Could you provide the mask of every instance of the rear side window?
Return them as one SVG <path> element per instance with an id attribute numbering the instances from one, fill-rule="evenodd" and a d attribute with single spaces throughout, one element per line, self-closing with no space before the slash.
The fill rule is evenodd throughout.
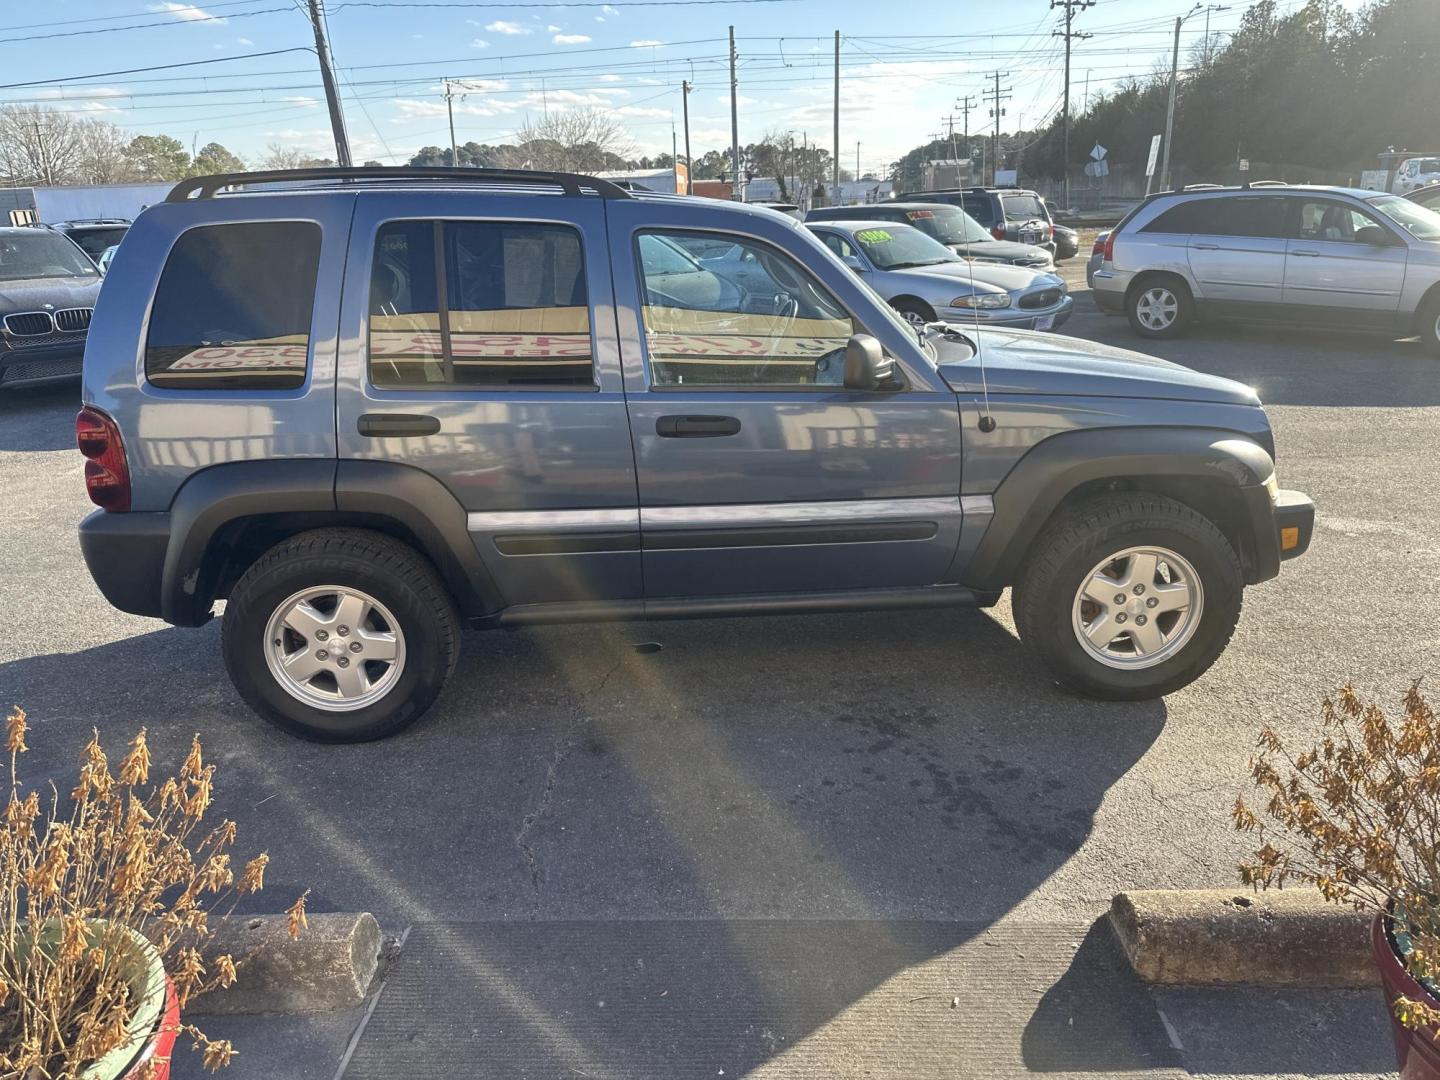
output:
<path id="1" fill-rule="evenodd" d="M 1284 197 L 1271 196 L 1267 197 L 1252 196 L 1213 200 L 1214 217 L 1203 227 L 1191 231 L 1241 237 L 1278 238 L 1283 236 L 1287 201 Z"/>
<path id="2" fill-rule="evenodd" d="M 594 386 L 588 299 L 580 238 L 573 226 L 507 221 L 402 221 L 383 225 L 377 238 L 372 267 L 369 313 L 369 370 L 372 383 L 382 387 L 430 387 L 451 385 L 480 389 L 526 389 Z"/>
<path id="3" fill-rule="evenodd" d="M 279 221 L 211 225 L 188 230 L 176 242 L 162 272 L 153 305 L 145 351 L 145 378 L 156 387 L 179 389 L 275 390 L 299 388 L 305 381 L 321 239 L 321 228 L 313 222 Z"/>
<path id="4" fill-rule="evenodd" d="M 1221 200 L 1214 199 L 1195 199 L 1181 202 L 1160 213 L 1154 220 L 1142 227 L 1139 231 L 1149 233 L 1185 234 L 1210 231 L 1215 217 L 1215 204 Z"/>

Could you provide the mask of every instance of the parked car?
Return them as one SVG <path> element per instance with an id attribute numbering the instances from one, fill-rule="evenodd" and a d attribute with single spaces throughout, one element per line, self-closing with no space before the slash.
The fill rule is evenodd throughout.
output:
<path id="1" fill-rule="evenodd" d="M 95 219 L 80 219 L 50 223 L 43 226 L 63 234 L 77 245 L 96 263 L 107 248 L 118 245 L 130 226 L 130 220 L 123 218 L 99 218 Z"/>
<path id="2" fill-rule="evenodd" d="M 1047 271 L 1053 269 L 1054 262 L 1049 252 L 1037 246 L 996 239 L 982 226 L 957 206 L 943 203 L 890 202 L 854 206 L 817 208 L 805 216 L 806 223 L 845 220 L 885 221 L 914 226 L 960 255 L 984 262 L 1002 263 Z"/>
<path id="3" fill-rule="evenodd" d="M 1101 310 L 1125 312 L 1136 334 L 1146 339 L 1177 336 L 1199 318 L 1240 318 L 1383 332 L 1393 336 L 1420 335 L 1430 351 L 1440 354 L 1440 214 L 1398 196 L 1359 189 L 1274 184 L 1264 186 L 1161 193 L 1144 201 L 1109 233 L 1092 291 Z"/>
<path id="4" fill-rule="evenodd" d="M 101 283 L 101 273 L 82 250 L 60 233 L 28 227 L 0 227 L 0 388 L 79 376 L 91 315 Z"/>
<path id="5" fill-rule="evenodd" d="M 1092 250 L 1087 261 L 1086 272 L 1087 285 L 1092 291 L 1095 287 L 1095 275 L 1103 263 L 1105 246 L 1111 230 L 1105 230 L 1098 233 L 1092 246 Z"/>
<path id="6" fill-rule="evenodd" d="M 96 261 L 98 268 L 102 274 L 107 273 L 114 256 L 118 249 L 118 245 L 111 245 L 104 250 Z"/>
<path id="7" fill-rule="evenodd" d="M 1396 173 L 1393 185 L 1394 193 L 1403 194 L 1440 181 L 1440 157 L 1432 156 L 1411 157 L 1403 162 Z"/>
<path id="8" fill-rule="evenodd" d="M 899 195 L 899 200 L 949 203 L 960 207 L 990 232 L 998 240 L 1010 240 L 1042 247 L 1055 256 L 1056 250 L 1052 222 L 1048 207 L 1038 193 L 1028 189 L 972 187 L 974 188 L 910 192 Z"/>
<path id="9" fill-rule="evenodd" d="M 807 222 L 808 228 L 910 323 L 920 329 L 935 321 L 1012 326 L 1038 330 L 1054 330 L 1067 321 L 1074 306 L 1065 283 L 1058 275 L 1024 268 L 966 260 L 915 227 L 888 221 L 846 221 Z"/>
<path id="10" fill-rule="evenodd" d="M 1243 587 L 1271 578 L 1310 543 L 1313 504 L 1276 486 L 1272 427 L 1250 387 L 1102 345 L 1006 328 L 909 327 L 809 230 L 777 214 L 726 202 L 629 193 L 601 179 L 566 174 L 380 169 L 252 173 L 191 179 L 141 215 L 117 254 L 93 326 L 76 432 L 94 512 L 79 526 L 83 556 L 104 597 L 124 611 L 197 627 L 226 599 L 220 646 L 242 699 L 281 728 L 333 742 L 381 737 L 410 724 L 434 702 L 459 661 L 461 623 L 487 628 L 567 621 L 990 605 L 1010 586 L 1019 635 L 1065 685 L 1099 698 L 1138 699 L 1163 695 L 1198 678 L 1223 651 L 1239 619 Z M 748 248 L 783 291 L 763 315 L 744 311 L 745 294 L 671 250 L 702 234 Z"/>
<path id="11" fill-rule="evenodd" d="M 1440 181 L 1411 191 L 1404 197 L 1409 200 L 1432 210 L 1440 211 Z"/>
<path id="12" fill-rule="evenodd" d="M 803 220 L 804 216 L 798 205 L 792 203 L 778 202 L 768 202 L 762 201 L 749 204 L 764 207 L 793 218 L 798 221 Z"/>
<path id="13" fill-rule="evenodd" d="M 1055 256 L 1056 261 L 1074 257 L 1078 253 L 1079 245 L 1079 234 L 1076 230 L 1060 224 L 1051 224 L 1056 247 Z"/>

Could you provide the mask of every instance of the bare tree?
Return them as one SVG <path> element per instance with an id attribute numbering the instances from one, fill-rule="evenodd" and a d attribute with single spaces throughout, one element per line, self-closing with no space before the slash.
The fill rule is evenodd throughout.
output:
<path id="1" fill-rule="evenodd" d="M 75 127 L 79 145 L 79 152 L 73 179 L 80 184 L 106 184 L 119 183 L 134 178 L 125 152 L 128 140 L 122 131 L 114 124 L 97 117 L 76 122 Z"/>
<path id="2" fill-rule="evenodd" d="M 264 170 L 289 170 L 333 165 L 333 161 L 307 154 L 297 148 L 285 146 L 277 142 L 268 145 L 264 156 L 258 162 L 257 168 Z"/>
<path id="3" fill-rule="evenodd" d="M 0 170 L 12 183 L 49 185 L 66 182 L 72 178 L 81 155 L 81 141 L 76 121 L 70 113 L 38 105 L 8 105 L 0 109 Z"/>
<path id="4" fill-rule="evenodd" d="M 552 111 L 533 121 L 528 120 L 517 134 L 517 146 L 506 149 L 504 166 L 549 171 L 592 172 L 625 167 L 625 161 L 635 153 L 633 144 L 622 126 L 603 110 L 592 107 Z"/>

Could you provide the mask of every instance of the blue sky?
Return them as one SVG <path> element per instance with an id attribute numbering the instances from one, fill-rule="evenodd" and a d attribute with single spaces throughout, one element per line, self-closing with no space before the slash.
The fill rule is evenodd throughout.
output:
<path id="1" fill-rule="evenodd" d="M 1061 17 L 1045 0 L 889 5 L 871 0 L 757 0 L 569 5 L 467 3 L 463 0 L 328 0 L 329 26 L 356 160 L 404 161 L 421 145 L 449 142 L 441 80 L 461 80 L 466 92 L 455 103 L 458 141 L 501 142 L 544 110 L 592 105 L 604 108 L 623 123 L 639 153 L 667 152 L 680 121 L 680 81 L 691 79 L 691 141 L 695 154 L 730 143 L 726 27 L 736 27 L 741 142 L 755 141 L 770 131 L 789 131 L 831 145 L 833 31 L 841 30 L 841 142 L 845 166 L 854 168 L 858 140 L 862 169 L 878 169 L 939 130 L 959 99 L 971 98 L 970 131 L 992 130 L 984 95 L 995 71 L 1008 72 L 1003 130 L 1038 125 L 1058 110 L 1063 87 L 1063 45 L 1052 33 Z M 272 142 L 334 155 L 318 74 L 302 0 L 231 0 L 194 4 L 170 0 L 52 0 L 44 6 L 13 7 L 0 46 L 0 83 L 47 83 L 0 89 L 0 101 L 40 102 L 113 121 L 132 133 L 165 133 L 197 146 L 217 140 L 243 156 L 259 157 Z M 1125 79 L 1168 64 L 1173 19 L 1194 7 L 1193 0 L 1101 0 L 1074 20 L 1093 37 L 1075 43 L 1072 64 L 1074 107 Z M 1234 2 L 1209 17 L 1212 34 L 1233 30 L 1246 4 Z M 1185 23 L 1181 56 L 1205 38 L 1204 12 Z M 214 61 L 152 72 L 109 74 L 127 68 Z"/>

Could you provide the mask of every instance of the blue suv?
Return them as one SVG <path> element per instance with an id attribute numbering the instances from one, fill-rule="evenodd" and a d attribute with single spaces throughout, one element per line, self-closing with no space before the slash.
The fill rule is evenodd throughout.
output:
<path id="1" fill-rule="evenodd" d="M 907 324 L 792 217 L 727 202 L 636 192 L 581 175 L 463 169 L 334 169 L 192 178 L 138 218 L 118 253 L 90 332 L 77 434 L 94 511 L 80 527 L 89 571 L 115 607 L 196 627 L 224 600 L 223 657 L 239 694 L 265 718 L 304 737 L 335 741 L 377 738 L 409 725 L 433 703 L 459 660 L 461 629 L 578 621 L 992 605 L 1009 585 L 1021 638 L 1067 687 L 1107 699 L 1153 698 L 1197 679 L 1224 649 L 1239 618 L 1243 586 L 1266 580 L 1308 546 L 1314 515 L 1308 498 L 1277 488 L 1271 426 L 1250 388 L 1128 352 L 1031 331 Z M 737 246 L 766 272 L 745 283 L 722 272 Z"/>

